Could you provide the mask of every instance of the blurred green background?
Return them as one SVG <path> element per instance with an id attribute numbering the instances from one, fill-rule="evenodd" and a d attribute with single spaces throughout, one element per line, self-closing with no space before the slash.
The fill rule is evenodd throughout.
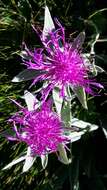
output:
<path id="1" fill-rule="evenodd" d="M 13 84 L 11 81 L 14 76 L 24 69 L 21 59 L 19 55 L 22 49 L 22 42 L 25 41 L 29 48 L 38 47 L 40 44 L 40 40 L 33 30 L 31 25 L 33 24 L 36 28 L 42 29 L 43 25 L 45 0 L 0 0 L 0 135 L 0 190 L 8 189 L 11 190 L 24 190 L 28 189 L 37 190 L 107 190 L 107 158 L 106 154 L 107 148 L 107 142 L 106 137 L 102 131 L 102 127 L 107 128 L 107 78 L 107 4 L 107 0 L 47 0 L 46 2 L 50 10 L 53 17 L 57 17 L 58 19 L 65 28 L 66 35 L 66 39 L 76 36 L 81 31 L 85 30 L 86 34 L 86 38 L 83 51 L 87 53 L 90 51 L 90 46 L 98 33 L 100 34 L 99 39 L 95 45 L 95 49 L 96 57 L 95 55 L 96 64 L 105 69 L 105 73 L 99 74 L 96 79 L 101 82 L 105 87 L 104 91 L 99 94 L 102 96 L 92 97 L 88 97 L 88 111 L 86 111 L 82 108 L 77 99 L 75 99 L 72 109 L 73 115 L 88 122 L 94 123 L 100 126 L 98 130 L 91 134 L 84 137 L 78 142 L 73 143 L 72 148 L 74 159 L 72 165 L 67 166 L 60 163 L 57 159 L 56 155 L 50 155 L 49 160 L 49 164 L 45 170 L 42 169 L 39 157 L 28 173 L 21 174 L 22 165 L 23 163 L 13 167 L 9 170 L 3 171 L 1 169 L 24 151 L 25 146 L 12 142 L 8 142 L 3 136 L 3 131 L 11 127 L 7 124 L 7 120 L 18 108 L 10 102 L 9 97 L 16 99 L 22 102 L 21 96 L 23 95 L 23 91 L 29 87 L 30 82 L 24 82 L 20 84 Z M 38 86 L 31 88 L 32 91 L 42 84 L 38 84 Z"/>

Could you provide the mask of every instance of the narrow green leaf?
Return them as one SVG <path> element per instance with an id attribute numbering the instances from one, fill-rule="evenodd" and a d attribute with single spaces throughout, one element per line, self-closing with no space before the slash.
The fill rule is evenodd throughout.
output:
<path id="1" fill-rule="evenodd" d="M 55 30 L 55 28 L 51 15 L 49 10 L 47 6 L 45 6 L 45 13 L 44 24 L 43 33 L 42 34 L 43 40 L 45 40 L 49 34 L 49 32 L 51 32 L 54 28 Z"/>
<path id="2" fill-rule="evenodd" d="M 28 171 L 32 166 L 34 162 L 36 159 L 36 157 L 31 156 L 31 148 L 29 147 L 28 146 L 27 153 L 25 161 L 23 168 L 23 173 Z"/>
<path id="3" fill-rule="evenodd" d="M 29 69 L 25 69 L 25 70 L 21 72 L 16 76 L 12 79 L 12 82 L 20 82 L 30 80 L 35 78 L 41 75 L 46 73 L 46 71 L 41 70 Z"/>
<path id="4" fill-rule="evenodd" d="M 83 121 L 76 118 L 73 118 L 71 124 L 73 126 L 77 127 L 79 129 L 83 129 L 81 130 L 86 129 L 84 130 L 89 129 L 87 130 L 92 131 L 98 129 L 98 126 L 94 124 L 92 124 L 88 122 Z"/>
<path id="5" fill-rule="evenodd" d="M 103 127 L 102 129 L 107 140 L 107 130 Z"/>
<path id="6" fill-rule="evenodd" d="M 58 146 L 59 158 L 60 161 L 65 164 L 70 164 L 71 162 L 70 158 L 69 160 L 67 156 L 66 150 L 63 144 L 59 144 Z"/>
<path id="7" fill-rule="evenodd" d="M 60 93 L 58 88 L 54 88 L 53 93 L 53 99 L 55 104 L 56 110 L 59 116 L 61 115 L 61 110 L 62 108 L 63 98 L 59 96 L 61 95 L 58 93 Z"/>
<path id="8" fill-rule="evenodd" d="M 83 44 L 85 40 L 85 32 L 81 32 L 74 40 L 72 44 L 72 46 L 75 50 L 75 48 L 80 49 L 81 49 Z"/>
<path id="9" fill-rule="evenodd" d="M 10 168 L 14 165 L 15 165 L 20 162 L 26 159 L 26 156 L 23 156 L 19 158 L 14 160 L 2 169 L 3 170 L 9 169 Z"/>
<path id="10" fill-rule="evenodd" d="M 31 93 L 29 91 L 25 90 L 24 93 L 24 98 L 27 105 L 29 111 L 30 111 L 34 110 L 34 106 L 37 101 L 35 96 Z"/>
<path id="11" fill-rule="evenodd" d="M 82 105 L 85 109 L 88 109 L 87 104 L 86 95 L 85 91 L 83 87 L 78 87 L 80 86 L 76 87 L 72 87 L 73 92 L 74 92 Z"/>
<path id="12" fill-rule="evenodd" d="M 104 69 L 99 66 L 95 65 L 95 67 L 98 73 L 106 72 L 104 70 Z"/>
<path id="13" fill-rule="evenodd" d="M 107 11 L 107 8 L 102 8 L 104 9 L 100 9 L 96 11 L 94 11 L 94 13 L 89 16 L 88 19 L 90 19 L 95 16 L 95 15 L 100 13 L 104 11 Z"/>
<path id="14" fill-rule="evenodd" d="M 71 102 L 64 100 L 63 105 L 61 111 L 61 116 L 62 120 L 67 127 L 70 126 L 72 116 L 71 118 Z"/>
<path id="15" fill-rule="evenodd" d="M 48 163 L 48 154 L 44 155 L 41 155 L 41 161 L 43 169 L 45 169 Z"/>

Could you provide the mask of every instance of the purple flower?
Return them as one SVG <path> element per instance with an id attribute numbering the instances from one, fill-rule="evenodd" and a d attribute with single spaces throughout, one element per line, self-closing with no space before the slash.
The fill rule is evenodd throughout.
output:
<path id="1" fill-rule="evenodd" d="M 47 73 L 40 76 L 34 80 L 34 83 L 38 81 L 39 80 L 47 80 L 49 84 L 48 88 L 50 86 L 52 90 L 55 86 L 60 86 L 61 89 L 63 89 L 68 85 L 85 87 L 86 90 L 89 85 L 88 73 L 88 69 L 84 63 L 84 60 L 81 55 L 78 51 L 77 49 L 73 49 L 70 44 L 67 44 L 67 43 L 63 46 L 63 50 L 62 48 L 60 48 L 58 40 L 59 38 L 56 33 L 56 31 L 51 33 L 52 40 L 50 40 L 50 44 L 54 44 L 52 48 L 54 49 L 52 51 L 49 44 L 49 42 L 48 41 L 47 49 L 49 56 L 47 55 L 46 57 L 45 54 L 44 55 L 43 50 L 38 49 L 33 52 L 32 55 L 32 60 L 31 60 L 27 62 L 26 60 L 25 64 L 26 64 L 28 69 L 32 69 L 43 70 L 47 71 Z"/>
<path id="2" fill-rule="evenodd" d="M 77 36 L 77 37 L 72 43 L 68 42 L 65 41 L 65 33 L 64 29 L 60 23 L 56 20 L 56 24 L 58 25 L 58 29 L 56 30 L 52 19 L 48 8 L 46 6 L 45 11 L 45 13 L 44 26 L 42 34 L 40 36 L 42 42 L 44 46 L 44 48 L 38 48 L 33 50 L 35 51 L 30 51 L 25 44 L 25 49 L 22 56 L 23 58 L 23 64 L 27 66 L 27 71 L 23 72 L 17 76 L 11 81 L 16 82 L 28 79 L 34 79 L 32 85 L 39 81 L 43 81 L 46 83 L 45 87 L 46 88 L 41 91 L 43 96 L 42 96 L 45 101 L 50 91 L 54 89 L 54 87 L 59 87 L 60 91 L 60 95 L 63 97 L 65 96 L 66 86 L 70 86 L 74 93 L 76 88 L 80 88 L 84 89 L 87 93 L 94 95 L 94 90 L 96 91 L 98 89 L 103 87 L 102 85 L 98 83 L 92 77 L 92 73 L 90 78 L 89 76 L 93 69 L 91 64 L 87 58 L 82 53 L 82 46 L 85 37 L 84 32 Z M 26 76 L 28 77 L 23 77 L 24 74 L 28 75 Z"/>
<path id="3" fill-rule="evenodd" d="M 81 87 L 85 89 L 85 91 L 91 94 L 94 94 L 94 89 L 101 88 L 103 88 L 103 86 L 92 79 L 89 79 L 89 74 L 91 71 L 90 66 L 91 68 L 91 64 L 88 59 L 85 58 L 81 52 L 81 47 L 84 41 L 84 33 L 82 33 L 71 43 L 66 42 L 65 39 L 65 34 L 64 29 L 58 21 L 57 20 L 58 29 L 56 30 L 49 11 L 47 7 L 46 7 L 45 11 L 45 15 L 44 28 L 41 37 L 40 37 L 43 44 L 45 48 L 38 48 L 33 50 L 35 51 L 31 51 L 25 46 L 26 57 L 29 57 L 29 59 L 24 59 L 24 65 L 26 65 L 28 70 L 44 71 L 47 71 L 37 76 L 36 76 L 32 84 L 33 85 L 37 82 L 43 80 L 43 81 L 47 81 L 47 86 L 45 90 L 43 90 L 43 96 L 46 98 L 50 91 L 54 89 L 56 86 L 60 88 L 60 95 L 64 97 L 65 93 L 65 88 L 69 85 L 72 89 L 77 87 Z"/>
<path id="4" fill-rule="evenodd" d="M 44 103 L 41 107 L 41 109 L 36 109 L 30 110 L 26 108 L 23 108 L 8 120 L 13 123 L 15 132 L 16 132 L 16 137 L 10 137 L 9 135 L 8 139 L 13 140 L 17 140 L 26 143 L 28 147 L 30 147 L 32 151 L 32 154 L 41 156 L 47 154 L 47 153 L 56 152 L 60 143 L 64 143 L 67 142 L 67 138 L 64 137 L 61 120 L 57 115 L 56 113 L 51 110 L 51 102 L 46 102 L 48 103 Z"/>

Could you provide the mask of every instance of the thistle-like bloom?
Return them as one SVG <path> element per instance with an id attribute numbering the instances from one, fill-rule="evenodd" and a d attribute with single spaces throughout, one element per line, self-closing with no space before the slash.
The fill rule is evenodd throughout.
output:
<path id="1" fill-rule="evenodd" d="M 19 103 L 14 100 L 12 100 L 13 102 L 21 108 L 21 110 L 13 115 L 9 120 L 9 122 L 13 123 L 14 126 L 15 136 L 11 136 L 6 133 L 6 137 L 10 140 L 16 141 L 23 142 L 27 144 L 27 152 L 24 152 L 24 155 L 14 160 L 2 169 L 4 170 L 7 169 L 20 162 L 25 160 L 25 162 L 23 168 L 23 172 L 25 172 L 29 170 L 38 156 L 41 158 L 41 162 L 44 169 L 47 165 L 48 161 L 48 154 L 57 151 L 58 158 L 61 162 L 65 164 L 69 164 L 70 163 L 72 159 L 69 159 L 67 155 L 66 148 L 68 143 L 78 141 L 84 133 L 95 130 L 99 127 L 98 126 L 73 118 L 71 122 L 71 127 L 67 125 L 65 128 L 59 116 L 54 112 L 53 112 L 51 108 L 52 106 L 50 101 L 43 103 L 40 110 L 38 102 L 34 95 L 27 91 L 25 91 L 24 96 L 25 101 L 27 105 L 27 108 L 25 108 L 19 104 Z M 77 129 L 82 129 L 78 131 L 77 130 Z M 75 128 L 76 126 L 76 130 L 75 132 Z"/>
<path id="2" fill-rule="evenodd" d="M 74 87 L 80 86 L 78 87 L 84 87 L 86 91 L 91 92 L 91 90 L 89 87 L 89 85 L 93 84 L 94 85 L 97 83 L 90 82 L 92 81 L 88 79 L 88 70 L 89 72 L 87 65 L 86 66 L 82 56 L 78 50 L 73 48 L 70 44 L 65 43 L 63 47 L 60 47 L 59 41 L 59 37 L 61 41 L 61 37 L 64 43 L 64 37 L 62 33 L 62 36 L 57 35 L 59 31 L 55 31 L 50 33 L 50 40 L 45 44 L 47 47 L 46 49 L 48 53 L 48 55 L 45 55 L 43 49 L 37 49 L 33 52 L 31 53 L 32 55 L 32 59 L 28 61 L 25 62 L 25 65 L 26 63 L 28 69 L 33 69 L 46 71 L 47 72 L 43 74 L 38 77 L 34 80 L 34 83 L 40 80 L 47 80 L 49 85 L 48 85 L 47 89 L 52 90 L 55 86 L 59 86 L 62 91 L 61 91 L 63 95 L 64 90 L 68 84 Z M 62 30 L 62 29 L 63 28 L 59 29 Z"/>
<path id="3" fill-rule="evenodd" d="M 85 37 L 84 32 L 80 33 L 74 40 L 72 43 L 68 42 L 65 41 L 65 33 L 64 29 L 60 23 L 56 20 L 56 24 L 58 25 L 58 29 L 56 30 L 48 8 L 46 6 L 45 10 L 45 13 L 44 26 L 42 34 L 40 36 L 42 42 L 44 46 L 44 48 L 38 48 L 33 50 L 35 51 L 30 51 L 25 44 L 25 49 L 22 54 L 23 60 L 23 64 L 27 66 L 27 70 L 24 71 L 26 72 L 22 72 L 18 75 L 11 81 L 15 82 L 19 82 L 25 80 L 34 79 L 32 85 L 39 81 L 43 81 L 46 83 L 45 88 L 41 91 L 43 100 L 45 101 L 50 91 L 51 91 L 55 88 L 53 87 L 58 87 L 60 90 L 60 94 L 63 98 L 65 96 L 66 88 L 68 85 L 75 93 L 75 89 L 81 88 L 86 92 L 93 95 L 95 94 L 94 89 L 95 91 L 100 88 L 103 88 L 103 86 L 95 81 L 96 80 L 92 79 L 92 73 L 90 78 L 89 75 L 92 71 L 93 69 L 91 64 L 87 58 L 82 53 L 82 45 L 84 42 Z"/>
<path id="4" fill-rule="evenodd" d="M 65 137 L 64 136 L 61 121 L 60 119 L 55 112 L 52 111 L 51 108 L 50 102 L 47 102 L 42 105 L 40 111 L 39 109 L 35 110 L 35 109 L 30 111 L 26 108 L 22 109 L 13 116 L 12 117 L 9 121 L 14 123 L 14 129 L 16 133 L 16 138 L 8 137 L 8 139 L 13 140 L 18 140 L 22 142 L 24 142 L 31 148 L 32 152 L 32 154 L 41 156 L 47 154 L 47 153 L 56 152 L 58 148 L 58 145 L 61 143 L 67 142 Z"/>
<path id="5" fill-rule="evenodd" d="M 92 79 L 89 79 L 89 74 L 91 71 L 90 66 L 91 68 L 91 65 L 87 59 L 83 55 L 81 52 L 83 42 L 85 37 L 83 32 L 71 43 L 66 42 L 65 39 L 65 34 L 64 29 L 58 21 L 57 20 L 58 29 L 56 30 L 48 8 L 46 6 L 45 11 L 45 15 L 44 28 L 41 36 L 41 40 L 45 48 L 38 48 L 33 51 L 30 51 L 25 45 L 24 65 L 26 65 L 28 70 L 31 72 L 30 77 L 28 75 L 28 79 L 31 78 L 35 80 L 32 84 L 34 84 L 39 81 L 44 80 L 42 81 L 47 81 L 47 86 L 45 90 L 43 92 L 44 97 L 48 97 L 47 96 L 51 90 L 53 90 L 55 86 L 59 87 L 60 89 L 60 96 L 64 96 L 65 92 L 65 88 L 69 85 L 72 89 L 78 87 L 82 87 L 87 92 L 91 94 L 94 94 L 94 88 L 103 88 L 103 86 Z M 15 77 L 12 81 L 16 82 L 20 81 L 20 77 Z M 34 74 L 34 70 L 41 74 L 36 75 Z"/>

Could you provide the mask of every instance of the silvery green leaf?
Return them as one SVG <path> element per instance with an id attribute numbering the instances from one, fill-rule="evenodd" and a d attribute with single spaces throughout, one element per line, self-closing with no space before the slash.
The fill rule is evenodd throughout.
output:
<path id="1" fill-rule="evenodd" d="M 104 71 L 105 70 L 100 67 L 94 64 L 91 64 L 90 69 L 91 67 L 91 72 L 95 75 L 93 76 L 97 76 L 98 73 L 106 72 Z"/>
<path id="2" fill-rule="evenodd" d="M 55 29 L 54 23 L 53 22 L 50 12 L 47 6 L 45 8 L 45 12 L 44 25 L 43 31 L 42 35 L 43 41 L 45 40 L 49 33 L 50 32 L 54 29 Z"/>
<path id="3" fill-rule="evenodd" d="M 94 66 L 91 62 L 91 54 L 89 53 L 86 53 L 82 54 L 82 56 L 84 60 L 84 64 L 88 67 L 90 68 L 90 72 L 95 72 L 95 75 L 97 75 L 97 71 L 99 73 L 105 72 L 104 69 L 99 66 L 95 65 L 94 63 Z"/>
<path id="4" fill-rule="evenodd" d="M 71 124 L 71 125 L 76 127 L 80 129 L 84 129 L 86 130 L 89 129 L 87 130 L 92 131 L 98 129 L 98 126 L 94 124 L 92 124 L 88 122 L 83 121 L 76 118 L 73 118 Z"/>
<path id="5" fill-rule="evenodd" d="M 72 141 L 71 142 L 71 143 L 76 141 L 80 140 L 81 136 L 85 133 L 83 132 L 71 132 L 71 134 L 70 132 L 68 136 L 67 134 L 67 138 Z"/>
<path id="6" fill-rule="evenodd" d="M 48 154 L 44 155 L 41 155 L 41 161 L 43 169 L 45 169 L 48 163 Z"/>
<path id="7" fill-rule="evenodd" d="M 87 104 L 86 96 L 85 89 L 82 87 L 76 86 L 78 87 L 71 87 L 73 91 L 79 100 L 82 105 L 85 109 L 88 109 Z"/>
<path id="8" fill-rule="evenodd" d="M 37 100 L 36 100 L 35 96 L 31 93 L 29 91 L 25 90 L 24 93 L 24 98 L 27 105 L 29 111 L 35 110 L 34 109 L 34 107 Z"/>
<path id="9" fill-rule="evenodd" d="M 61 111 L 61 115 L 62 121 L 66 124 L 64 125 L 69 126 L 71 122 L 71 102 L 67 101 L 64 100 L 63 103 Z"/>
<path id="10" fill-rule="evenodd" d="M 23 168 L 23 173 L 28 171 L 32 166 L 34 162 L 36 159 L 36 157 L 31 156 L 31 148 L 29 147 L 28 146 L 27 153 L 25 161 Z"/>
<path id="11" fill-rule="evenodd" d="M 90 61 L 93 69 L 93 73 L 95 77 L 97 75 L 97 71 L 95 63 L 95 52 L 94 47 L 99 37 L 99 33 L 97 29 L 97 26 L 96 28 L 96 32 L 93 36 L 93 38 L 91 42 L 90 43 L 91 48 L 90 53 Z"/>
<path id="12" fill-rule="evenodd" d="M 107 130 L 104 128 L 102 128 L 103 131 L 106 138 L 107 140 Z"/>
<path id="13" fill-rule="evenodd" d="M 81 54 L 81 55 L 84 60 L 84 65 L 87 67 L 91 66 L 90 59 L 89 60 L 90 56 L 90 53 L 85 53 Z"/>
<path id="14" fill-rule="evenodd" d="M 95 53 L 94 48 L 94 46 L 98 39 L 100 35 L 98 31 L 96 31 L 96 32 L 93 36 L 92 34 L 92 39 L 90 43 L 91 47 L 91 52 L 90 53 L 94 54 Z"/>
<path id="15" fill-rule="evenodd" d="M 71 124 L 72 130 L 74 127 L 74 130 L 75 130 L 76 127 L 78 130 L 79 131 L 73 131 L 69 132 L 69 134 L 67 134 L 67 138 L 68 138 L 72 141 L 70 142 L 74 142 L 80 139 L 82 135 L 86 133 L 86 132 L 90 132 L 98 129 L 98 126 L 90 123 L 89 122 L 85 122 L 76 118 L 73 118 Z"/>
<path id="16" fill-rule="evenodd" d="M 28 52 L 24 50 L 22 52 L 21 50 L 20 56 L 23 58 L 21 59 L 27 60 L 31 59 L 31 56 L 27 53 Z"/>
<path id="17" fill-rule="evenodd" d="M 104 70 L 104 69 L 96 65 L 95 66 L 95 67 L 98 73 L 106 72 Z"/>
<path id="18" fill-rule="evenodd" d="M 2 169 L 3 170 L 8 169 L 20 162 L 26 159 L 26 156 L 23 156 L 19 158 L 14 160 Z"/>
<path id="19" fill-rule="evenodd" d="M 91 53 L 82 53 L 81 56 L 82 54 L 83 58 L 88 58 L 89 60 L 90 54 Z"/>
<path id="20" fill-rule="evenodd" d="M 82 53 L 82 58 L 83 56 L 85 66 L 88 67 L 90 72 L 93 73 L 94 76 L 98 75 L 97 74 L 97 72 L 95 62 L 95 55 L 89 54 L 91 53 L 87 54 L 89 53 L 84 53 L 83 55 Z"/>
<path id="21" fill-rule="evenodd" d="M 84 135 L 87 131 L 88 130 L 86 129 L 83 130 L 79 132 L 72 132 L 68 134 L 67 133 L 67 137 L 71 142 L 72 143 L 81 139 L 82 135 Z M 99 127 L 93 126 L 93 128 L 90 128 L 92 129 L 88 131 L 89 132 L 97 129 Z"/>
<path id="22" fill-rule="evenodd" d="M 85 40 L 85 32 L 81 32 L 74 40 L 72 44 L 72 46 L 74 49 L 78 48 L 76 49 L 81 49 L 83 44 Z"/>
<path id="23" fill-rule="evenodd" d="M 54 88 L 53 93 L 53 99 L 55 104 L 56 110 L 59 116 L 61 115 L 61 111 L 63 100 L 64 99 L 60 96 L 59 91 L 59 89 L 58 88 Z"/>
<path id="24" fill-rule="evenodd" d="M 66 150 L 63 144 L 59 144 L 58 146 L 59 158 L 60 161 L 65 164 L 70 164 L 71 162 L 70 158 L 69 160 L 67 156 Z"/>
<path id="25" fill-rule="evenodd" d="M 25 69 L 25 70 L 21 72 L 12 79 L 12 82 L 20 82 L 29 80 L 34 79 L 34 78 L 46 73 L 46 71 L 41 70 L 29 69 Z"/>

